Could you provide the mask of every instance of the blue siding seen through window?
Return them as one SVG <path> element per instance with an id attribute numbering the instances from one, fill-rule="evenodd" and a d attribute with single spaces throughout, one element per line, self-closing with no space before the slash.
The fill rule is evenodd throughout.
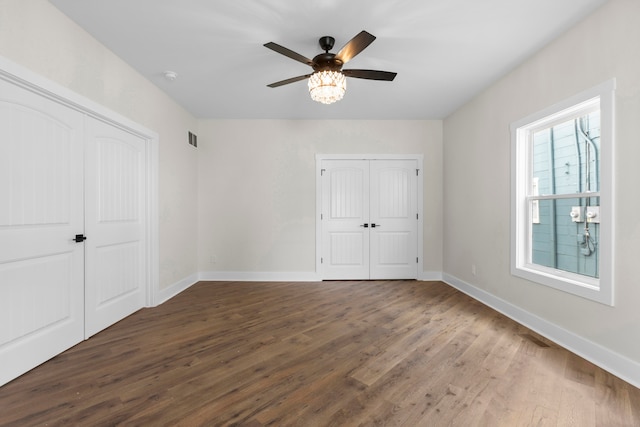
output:
<path id="1" fill-rule="evenodd" d="M 533 176 L 538 182 L 538 195 L 566 195 L 599 191 L 600 113 L 596 112 L 535 132 L 533 136 Z M 532 225 L 532 262 L 539 265 L 598 278 L 598 260 L 599 224 L 587 222 L 584 213 L 585 206 L 599 206 L 599 196 L 538 200 L 538 221 Z M 574 206 L 581 206 L 583 215 L 581 222 L 573 222 L 570 214 Z"/>

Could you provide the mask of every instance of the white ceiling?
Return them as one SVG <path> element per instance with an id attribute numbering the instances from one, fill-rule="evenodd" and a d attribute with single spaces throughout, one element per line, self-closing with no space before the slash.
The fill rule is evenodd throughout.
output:
<path id="1" fill-rule="evenodd" d="M 312 0 L 49 0 L 58 8 L 198 118 L 298 119 L 442 119 L 607 0 Z M 271 89 L 266 84 L 309 73 L 311 68 L 268 49 L 263 44 L 272 41 L 310 58 L 322 52 L 317 42 L 321 36 L 330 35 L 336 39 L 334 54 L 362 29 L 378 38 L 344 67 L 398 72 L 395 82 L 385 82 L 348 78 L 345 98 L 336 104 L 324 105 L 310 100 L 305 81 Z M 162 76 L 167 69 L 176 72 L 179 77 L 171 83 Z"/>

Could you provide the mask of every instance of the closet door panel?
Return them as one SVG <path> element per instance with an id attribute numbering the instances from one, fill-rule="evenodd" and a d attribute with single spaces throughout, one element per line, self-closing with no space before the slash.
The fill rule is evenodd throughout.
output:
<path id="1" fill-rule="evenodd" d="M 147 270 L 145 251 L 146 229 L 145 197 L 146 193 L 145 140 L 124 130 L 90 117 L 87 122 L 86 186 L 85 191 L 86 205 L 87 253 L 85 290 L 86 338 L 107 327 L 143 307 L 145 302 Z"/>
<path id="2" fill-rule="evenodd" d="M 323 162 L 322 191 L 322 197 L 323 205 L 322 209 L 323 279 L 346 279 L 355 280 L 369 279 L 369 237 L 368 228 L 369 206 L 369 186 L 368 181 L 369 167 L 368 162 L 359 160 L 338 160 Z"/>
<path id="3" fill-rule="evenodd" d="M 371 279 L 417 279 L 417 187 L 416 162 L 412 160 L 372 160 L 370 169 L 371 193 L 371 222 L 377 226 L 371 228 L 371 244 L 370 248 L 371 264 Z"/>
<path id="4" fill-rule="evenodd" d="M 83 289 L 84 277 L 84 243 L 75 241 L 74 236 L 84 232 L 83 204 L 83 144 L 82 140 L 83 118 L 82 114 L 12 83 L 0 79 L 0 367 L 0 381 L 1 385 L 81 341 L 84 335 Z"/>

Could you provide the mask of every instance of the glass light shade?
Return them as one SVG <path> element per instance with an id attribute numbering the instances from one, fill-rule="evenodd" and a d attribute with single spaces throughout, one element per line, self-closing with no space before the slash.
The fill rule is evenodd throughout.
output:
<path id="1" fill-rule="evenodd" d="M 346 79 L 345 75 L 338 71 L 320 71 L 312 74 L 308 82 L 309 91 L 311 98 L 315 101 L 325 104 L 330 104 L 342 99 L 346 90 Z"/>

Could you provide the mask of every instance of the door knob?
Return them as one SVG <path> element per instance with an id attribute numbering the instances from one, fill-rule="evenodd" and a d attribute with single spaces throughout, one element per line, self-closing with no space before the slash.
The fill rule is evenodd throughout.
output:
<path id="1" fill-rule="evenodd" d="M 360 227 L 368 228 L 369 226 L 369 224 L 367 223 L 363 224 L 361 224 Z"/>
<path id="2" fill-rule="evenodd" d="M 77 243 L 79 243 L 85 241 L 87 238 L 82 234 L 76 234 L 74 239 L 73 240 Z"/>

